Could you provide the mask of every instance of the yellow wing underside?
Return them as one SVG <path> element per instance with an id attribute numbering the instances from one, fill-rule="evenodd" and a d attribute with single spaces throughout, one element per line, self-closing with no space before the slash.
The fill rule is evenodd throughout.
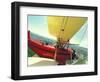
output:
<path id="1" fill-rule="evenodd" d="M 58 38 L 60 38 L 64 41 L 70 40 L 77 31 L 79 31 L 79 30 L 83 25 L 86 21 L 87 19 L 87 17 L 77 17 L 65 16 L 67 17 L 63 16 L 48 16 L 48 29 L 50 34 Z"/>

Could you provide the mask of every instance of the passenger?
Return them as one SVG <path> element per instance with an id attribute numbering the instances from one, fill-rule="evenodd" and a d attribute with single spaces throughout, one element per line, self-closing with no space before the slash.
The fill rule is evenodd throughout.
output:
<path id="1" fill-rule="evenodd" d="M 73 61 L 76 57 L 75 50 L 73 48 L 72 50 L 73 50 L 72 57 Z"/>
<path id="2" fill-rule="evenodd" d="M 47 41 L 45 44 L 48 45 Z"/>

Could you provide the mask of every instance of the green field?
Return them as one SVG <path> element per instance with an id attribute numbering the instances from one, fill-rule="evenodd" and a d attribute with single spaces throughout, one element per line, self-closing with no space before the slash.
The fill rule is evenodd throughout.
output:
<path id="1" fill-rule="evenodd" d="M 28 46 L 28 57 L 31 57 L 35 55 L 37 53 L 33 52 Z"/>

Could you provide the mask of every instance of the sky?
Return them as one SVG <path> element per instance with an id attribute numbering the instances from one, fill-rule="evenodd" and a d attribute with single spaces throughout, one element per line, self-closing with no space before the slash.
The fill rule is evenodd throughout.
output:
<path id="1" fill-rule="evenodd" d="M 56 37 L 53 36 L 49 34 L 48 27 L 47 16 L 43 16 L 29 15 L 28 18 L 28 30 L 32 32 L 33 33 L 46 37 L 48 37 L 48 38 L 56 40 Z M 88 24 L 87 21 L 75 35 L 74 35 L 70 41 L 70 43 L 76 44 L 80 44 L 78 45 L 86 48 L 88 47 L 88 46 L 87 42 L 88 44 L 88 33 L 87 26 L 88 28 Z"/>
<path id="2" fill-rule="evenodd" d="M 49 37 L 49 38 L 57 40 L 55 39 L 57 38 L 49 34 L 48 28 L 47 17 L 48 16 L 34 16 L 30 15 L 32 16 L 28 16 L 28 30 L 30 30 L 30 31 L 39 35 L 41 35 L 45 37 Z"/>

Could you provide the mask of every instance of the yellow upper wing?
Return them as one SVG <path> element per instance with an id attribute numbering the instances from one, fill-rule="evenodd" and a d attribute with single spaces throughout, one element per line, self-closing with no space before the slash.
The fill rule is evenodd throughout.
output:
<path id="1" fill-rule="evenodd" d="M 82 26 L 86 21 L 87 19 L 87 17 L 77 17 L 65 16 L 67 17 L 61 16 L 48 16 L 48 29 L 50 34 L 58 38 L 60 38 L 64 41 L 70 40 L 73 36 Z"/>

